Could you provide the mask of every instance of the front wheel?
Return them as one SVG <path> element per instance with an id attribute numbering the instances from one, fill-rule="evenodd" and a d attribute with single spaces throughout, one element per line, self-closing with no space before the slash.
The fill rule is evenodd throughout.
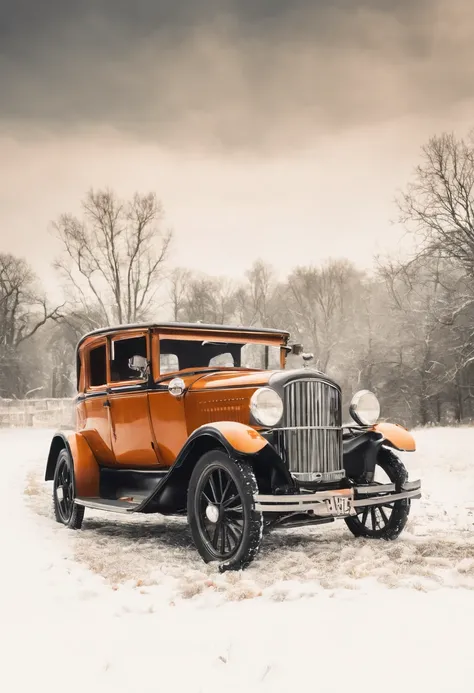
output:
<path id="1" fill-rule="evenodd" d="M 218 561 L 220 571 L 242 569 L 248 566 L 257 554 L 260 547 L 263 530 L 263 514 L 255 510 L 254 496 L 258 491 L 256 480 L 251 466 L 243 462 L 232 460 L 224 451 L 214 450 L 203 455 L 195 466 L 189 483 L 187 508 L 188 520 L 196 548 L 205 562 Z"/>
<path id="2" fill-rule="evenodd" d="M 63 449 L 59 454 L 56 466 L 53 483 L 53 510 L 56 521 L 72 529 L 80 529 L 82 525 L 85 508 L 76 504 L 75 499 L 74 472 L 72 460 L 67 450 Z"/>
<path id="3" fill-rule="evenodd" d="M 346 523 L 350 531 L 357 537 L 374 538 L 388 540 L 395 540 L 403 530 L 406 524 L 410 510 L 410 499 L 402 499 L 394 502 L 376 506 L 358 507 L 356 516 L 345 518 Z M 376 464 L 375 477 L 381 474 L 388 478 L 394 484 L 396 489 L 400 490 L 402 484 L 408 480 L 408 474 L 406 468 L 396 455 L 386 449 L 381 449 Z M 381 482 L 374 481 L 372 485 L 379 483 L 388 483 L 386 478 Z"/>

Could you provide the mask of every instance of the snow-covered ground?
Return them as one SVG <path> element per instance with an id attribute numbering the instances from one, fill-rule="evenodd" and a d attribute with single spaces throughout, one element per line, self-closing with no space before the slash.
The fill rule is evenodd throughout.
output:
<path id="1" fill-rule="evenodd" d="M 190 692 L 320 690 L 326 693 L 345 690 L 447 692 L 471 690 L 474 670 L 474 428 L 417 431 L 418 453 L 403 456 L 412 478 L 422 477 L 423 499 L 413 502 L 409 523 L 401 539 L 391 543 L 354 539 L 343 523 L 266 535 L 260 557 L 245 572 L 218 574 L 214 566 L 206 566 L 195 552 L 185 521 L 155 517 L 130 517 L 87 511 L 82 531 L 74 532 L 54 523 L 51 510 L 51 484 L 42 482 L 46 454 L 52 431 L 0 429 L 3 500 L 0 506 L 0 642 L 1 675 L 6 690 L 116 692 L 138 690 L 142 693 L 165 690 Z"/>

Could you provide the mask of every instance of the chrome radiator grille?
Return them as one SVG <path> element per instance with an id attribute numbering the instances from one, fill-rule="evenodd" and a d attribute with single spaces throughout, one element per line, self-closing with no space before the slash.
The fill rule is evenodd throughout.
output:
<path id="1" fill-rule="evenodd" d="M 303 379 L 288 383 L 284 389 L 284 416 L 283 425 L 276 431 L 277 447 L 290 472 L 300 481 L 335 481 L 344 477 L 342 457 L 341 399 L 339 390 L 328 382 L 315 379 Z"/>

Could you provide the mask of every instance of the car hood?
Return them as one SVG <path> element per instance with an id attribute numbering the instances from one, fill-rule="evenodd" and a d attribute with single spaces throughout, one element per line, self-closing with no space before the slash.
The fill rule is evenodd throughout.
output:
<path id="1" fill-rule="evenodd" d="M 231 370 L 227 371 L 221 371 L 204 374 L 198 378 L 190 385 L 189 390 L 196 391 L 234 387 L 257 387 L 267 384 L 269 379 L 276 371 L 258 371 L 246 372 Z"/>

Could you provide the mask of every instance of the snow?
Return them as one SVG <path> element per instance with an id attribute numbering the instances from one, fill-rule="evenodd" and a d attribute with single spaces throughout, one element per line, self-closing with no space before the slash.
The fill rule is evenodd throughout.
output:
<path id="1" fill-rule="evenodd" d="M 185 521 L 149 516 L 126 517 L 87 510 L 82 531 L 73 532 L 52 521 L 51 484 L 41 481 L 52 431 L 28 429 L 0 429 L 0 458 L 4 496 L 0 509 L 0 612 L 2 623 L 0 642 L 2 677 L 6 690 L 88 691 L 105 693 L 138 690 L 142 693 L 164 690 L 209 693 L 217 691 L 280 692 L 306 689 L 330 692 L 359 687 L 365 691 L 426 691 L 444 693 L 467 690 L 474 673 L 472 650 L 474 599 L 474 428 L 416 430 L 418 452 L 403 457 L 412 479 L 422 477 L 423 499 L 412 502 L 412 512 L 405 532 L 395 543 L 354 539 L 342 521 L 328 526 L 281 531 L 265 536 L 261 553 L 249 569 L 240 573 L 219 574 L 215 566 L 206 566 L 195 552 Z"/>

